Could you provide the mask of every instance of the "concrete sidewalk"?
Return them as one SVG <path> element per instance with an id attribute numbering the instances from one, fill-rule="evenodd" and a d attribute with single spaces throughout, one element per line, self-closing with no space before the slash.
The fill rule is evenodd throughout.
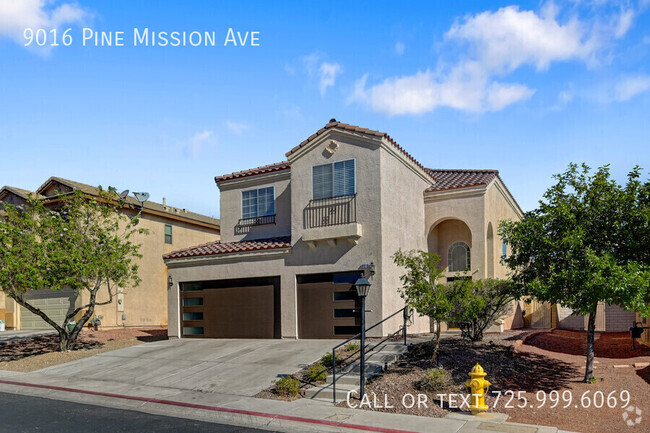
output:
<path id="1" fill-rule="evenodd" d="M 289 402 L 278 401 L 216 392 L 202 392 L 168 387 L 126 384 L 114 381 L 83 379 L 48 375 L 37 372 L 21 373 L 0 370 L 0 387 L 3 392 L 42 397 L 73 402 L 140 411 L 146 413 L 287 432 L 337 432 L 368 431 L 392 433 L 421 432 L 434 433 L 442 432 L 463 433 L 499 432 L 534 433 L 551 433 L 558 432 L 557 428 L 510 423 L 505 422 L 506 416 L 500 414 L 475 417 L 453 413 L 445 418 L 431 418 L 335 407 L 331 404 L 305 399 Z M 120 375 L 119 368 L 113 374 Z"/>

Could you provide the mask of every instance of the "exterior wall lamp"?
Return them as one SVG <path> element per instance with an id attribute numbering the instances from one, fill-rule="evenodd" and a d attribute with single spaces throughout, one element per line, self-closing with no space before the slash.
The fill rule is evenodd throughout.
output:
<path id="1" fill-rule="evenodd" d="M 171 288 L 172 287 L 174 283 L 173 279 L 171 275 L 169 275 L 167 280 L 168 284 L 168 288 Z"/>

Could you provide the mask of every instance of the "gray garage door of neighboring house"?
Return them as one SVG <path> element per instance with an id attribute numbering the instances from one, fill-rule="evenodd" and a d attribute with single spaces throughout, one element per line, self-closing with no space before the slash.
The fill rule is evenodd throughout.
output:
<path id="1" fill-rule="evenodd" d="M 58 324 L 63 324 L 66 315 L 74 310 L 76 295 L 73 290 L 51 291 L 53 290 L 34 290 L 25 294 L 24 299 L 31 305 L 39 309 L 45 313 Z M 52 328 L 39 316 L 34 314 L 21 305 L 20 310 L 20 328 L 23 330 L 46 329 Z"/>
<path id="2" fill-rule="evenodd" d="M 180 313 L 182 325 L 180 334 L 185 338 L 280 338 L 280 277 L 270 277 L 266 278 L 254 278 L 181 283 L 181 300 Z"/>
<path id="3" fill-rule="evenodd" d="M 354 271 L 344 273 L 304 275 L 297 276 L 298 330 L 298 337 L 304 339 L 339 338 L 348 338 L 360 332 L 360 303 L 354 284 L 361 273 Z"/>

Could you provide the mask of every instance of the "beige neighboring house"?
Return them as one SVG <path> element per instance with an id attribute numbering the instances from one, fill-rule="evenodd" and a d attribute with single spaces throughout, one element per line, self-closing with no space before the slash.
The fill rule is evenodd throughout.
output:
<path id="1" fill-rule="evenodd" d="M 216 241 L 220 236 L 220 221 L 216 219 L 162 204 L 145 201 L 138 227 L 149 229 L 149 235 L 137 235 L 134 241 L 142 244 L 140 252 L 143 256 L 139 261 L 139 275 L 142 280 L 136 288 L 129 287 L 119 288 L 119 292 L 110 304 L 96 307 L 95 316 L 100 316 L 103 327 L 128 326 L 167 326 L 167 269 L 160 255 L 182 248 L 200 243 Z M 84 299 L 78 299 L 72 291 L 35 290 L 25 295 L 32 304 L 47 312 L 49 316 L 62 323 L 67 313 L 73 309 L 75 305 L 83 305 Z M 9 329 L 42 329 L 50 327 L 40 317 L 31 313 L 0 292 L 0 318 L 5 320 Z M 56 197 L 57 193 L 66 194 L 78 189 L 89 196 L 97 196 L 98 188 L 61 178 L 51 176 L 34 194 L 41 199 L 46 200 Z M 0 191 L 0 201 L 16 205 L 24 204 L 32 192 L 16 188 L 4 186 Z M 140 203 L 134 198 L 129 196 L 122 210 L 129 217 L 135 216 L 140 209 Z M 108 299 L 107 291 L 102 287 L 98 301 L 104 301 Z"/>
<path id="2" fill-rule="evenodd" d="M 505 277 L 506 271 L 499 261 L 505 247 L 498 234 L 498 221 L 522 218 L 522 212 L 496 170 L 450 170 L 425 168 L 387 134 L 338 122 L 333 120 L 286 154 L 287 161 L 216 177 L 221 199 L 222 240 L 176 251 L 163 256 L 173 283 L 168 291 L 169 335 L 173 337 L 312 338 L 338 338 L 353 335 L 360 329 L 359 302 L 353 285 L 365 265 L 374 264 L 375 272 L 367 302 L 367 324 L 374 324 L 405 306 L 398 292 L 402 271 L 390 257 L 398 250 L 425 249 L 440 254 L 449 279 L 468 268 L 472 278 Z M 395 317 L 372 331 L 373 335 L 386 335 L 397 330 L 403 318 Z M 517 311 L 495 326 L 495 331 L 521 325 L 521 312 Z M 428 332 L 431 326 L 427 317 L 416 317 L 408 332 Z"/>

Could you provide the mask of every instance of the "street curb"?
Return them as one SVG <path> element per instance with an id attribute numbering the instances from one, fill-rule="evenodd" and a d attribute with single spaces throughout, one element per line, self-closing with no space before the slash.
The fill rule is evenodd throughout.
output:
<path id="1" fill-rule="evenodd" d="M 169 400 L 144 397 L 132 396 L 63 387 L 30 383 L 12 381 L 6 380 L 0 380 L 1 384 L 44 389 L 113 398 L 182 407 L 218 412 L 280 420 L 297 422 L 310 424 L 325 425 L 332 427 L 344 428 L 358 430 L 385 433 L 416 433 L 411 431 L 353 424 L 334 421 L 308 418 L 302 417 L 236 409 L 181 402 Z"/>

